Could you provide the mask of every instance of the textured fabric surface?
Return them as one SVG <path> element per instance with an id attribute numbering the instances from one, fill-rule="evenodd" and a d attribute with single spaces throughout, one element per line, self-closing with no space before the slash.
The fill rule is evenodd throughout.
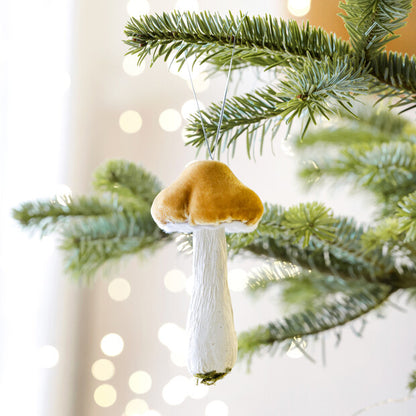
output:
<path id="1" fill-rule="evenodd" d="M 204 225 L 219 225 L 223 223 L 232 223 L 239 222 L 247 226 L 240 229 L 234 224 L 233 228 L 240 231 L 252 231 L 260 220 L 264 210 L 263 205 L 258 195 L 240 182 L 226 164 L 216 161 L 198 161 L 188 165 L 174 183 L 160 192 L 154 200 L 151 210 L 152 215 L 157 224 L 167 232 L 189 232 L 189 227 Z"/>

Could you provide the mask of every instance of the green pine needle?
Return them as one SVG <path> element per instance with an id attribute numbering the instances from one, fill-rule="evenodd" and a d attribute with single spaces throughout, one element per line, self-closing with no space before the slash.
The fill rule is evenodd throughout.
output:
<path id="1" fill-rule="evenodd" d="M 237 18 L 230 14 L 223 17 L 218 14 L 205 11 L 198 14 L 194 13 L 174 11 L 170 13 L 158 14 L 133 18 L 127 23 L 125 31 L 127 38 L 125 42 L 130 48 L 127 53 L 137 55 L 139 64 L 149 54 L 152 58 L 152 62 L 159 58 L 167 60 L 170 56 L 183 64 L 183 56 L 192 57 L 197 60 L 202 57 L 204 61 L 212 62 L 217 65 L 229 64 L 233 47 L 235 43 L 235 61 L 240 68 L 242 64 L 269 67 L 273 67 L 277 65 L 286 65 L 296 57 L 310 55 L 315 59 L 321 59 L 330 56 L 344 56 L 349 54 L 350 49 L 348 43 L 336 38 L 334 34 L 328 34 L 319 28 L 312 28 L 307 24 L 301 27 L 294 21 L 285 22 L 269 15 L 252 17 L 240 14 Z"/>
<path id="2" fill-rule="evenodd" d="M 38 229 L 43 236 L 54 231 L 71 221 L 83 218 L 94 217 L 107 216 L 118 210 L 116 201 L 109 198 L 88 197 L 82 196 L 75 198 L 67 198 L 65 202 L 59 202 L 58 199 L 42 200 L 22 203 L 19 208 L 13 209 L 12 214 L 22 227 L 33 229 Z"/>
<path id="3" fill-rule="evenodd" d="M 398 204 L 398 208 L 396 213 L 396 217 L 398 220 L 399 225 L 397 230 L 405 233 L 405 242 L 414 242 L 416 239 L 416 191 L 408 195 L 401 200 Z"/>
<path id="4" fill-rule="evenodd" d="M 365 141 L 361 144 L 356 144 L 343 148 L 339 154 L 331 158 L 326 158 L 322 160 L 318 157 L 314 159 L 318 170 L 313 166 L 307 165 L 301 171 L 299 175 L 313 184 L 309 179 L 317 176 L 327 178 L 333 178 L 344 181 L 349 180 L 357 185 L 373 192 L 384 206 L 386 212 L 393 210 L 399 200 L 409 193 L 416 190 L 416 144 L 402 141 L 383 143 Z"/>
<path id="5" fill-rule="evenodd" d="M 99 192 L 109 192 L 123 198 L 135 199 L 138 203 L 143 202 L 148 205 L 152 203 L 154 198 L 161 191 L 161 185 L 158 179 L 152 174 L 143 169 L 142 167 L 126 160 L 111 160 L 101 166 L 95 171 L 93 185 L 95 190 Z"/>
<path id="6" fill-rule="evenodd" d="M 109 217 L 102 217 L 72 224 L 64 229 L 61 247 L 65 254 L 65 268 L 73 277 L 88 280 L 104 265 L 128 255 L 152 251 L 163 241 L 169 241 L 169 236 L 161 231 L 152 220 L 149 209 L 143 212 L 137 212 L 133 215 L 127 214 L 115 214 Z"/>
<path id="7" fill-rule="evenodd" d="M 266 351 L 274 351 L 280 346 L 284 346 L 295 337 L 309 337 L 343 325 L 363 316 L 378 307 L 389 298 L 394 291 L 388 287 L 378 286 L 373 286 L 375 287 L 359 289 L 354 293 L 349 295 L 343 295 L 341 300 L 323 305 L 320 310 L 310 311 L 303 311 L 265 325 L 260 325 L 255 329 L 241 333 L 239 337 L 239 358 L 250 361 L 254 353 L 260 354 Z"/>
<path id="8" fill-rule="evenodd" d="M 312 202 L 289 208 L 285 213 L 282 223 L 282 226 L 291 231 L 297 239 L 295 241 L 303 240 L 303 247 L 306 247 L 309 243 L 311 236 L 314 236 L 323 241 L 327 241 L 331 242 L 335 236 L 335 227 L 336 221 L 330 212 L 330 209 L 320 203 Z"/>
<path id="9" fill-rule="evenodd" d="M 416 371 L 413 371 L 410 376 L 410 379 L 408 385 L 409 390 L 412 391 L 416 389 Z"/>
<path id="10" fill-rule="evenodd" d="M 405 20 L 410 12 L 412 5 L 412 0 L 346 0 L 340 3 L 340 7 L 344 10 L 346 14 L 341 16 L 344 20 L 346 28 L 349 33 L 351 43 L 357 55 L 369 59 L 380 53 L 386 44 L 398 36 L 393 33 L 406 24 Z"/>

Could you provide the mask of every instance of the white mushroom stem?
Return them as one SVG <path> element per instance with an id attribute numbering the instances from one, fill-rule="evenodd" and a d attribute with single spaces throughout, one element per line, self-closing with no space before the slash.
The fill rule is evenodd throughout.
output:
<path id="1" fill-rule="evenodd" d="M 227 251 L 224 226 L 213 228 L 203 228 L 194 230 L 193 239 L 193 261 L 194 283 L 188 316 L 187 327 L 189 344 L 188 345 L 188 368 L 193 375 L 202 379 L 202 382 L 214 382 L 222 374 L 226 374 L 232 369 L 237 357 L 238 343 L 234 325 L 233 314 L 227 278 Z"/>

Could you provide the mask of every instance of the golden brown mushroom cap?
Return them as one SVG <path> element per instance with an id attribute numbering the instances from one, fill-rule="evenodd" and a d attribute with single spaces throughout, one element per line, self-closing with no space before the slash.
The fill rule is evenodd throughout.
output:
<path id="1" fill-rule="evenodd" d="M 227 232 L 249 232 L 255 229 L 262 216 L 264 208 L 260 199 L 256 193 L 241 183 L 225 163 L 214 161 L 198 161 L 190 164 L 186 167 L 176 181 L 159 193 L 154 200 L 151 209 L 152 216 L 160 228 L 167 232 L 192 232 L 194 228 L 218 226 L 224 224 Z"/>

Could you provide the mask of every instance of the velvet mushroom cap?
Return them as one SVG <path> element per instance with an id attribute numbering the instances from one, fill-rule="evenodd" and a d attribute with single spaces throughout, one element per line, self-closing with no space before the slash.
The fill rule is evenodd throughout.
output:
<path id="1" fill-rule="evenodd" d="M 223 225 L 226 232 L 250 232 L 254 230 L 262 216 L 264 210 L 262 202 L 256 193 L 241 183 L 225 163 L 214 161 L 195 161 L 186 167 L 176 181 L 159 193 L 154 200 L 151 209 L 151 215 L 160 228 L 166 232 L 181 232 L 188 233 L 200 228 L 210 228 Z"/>

